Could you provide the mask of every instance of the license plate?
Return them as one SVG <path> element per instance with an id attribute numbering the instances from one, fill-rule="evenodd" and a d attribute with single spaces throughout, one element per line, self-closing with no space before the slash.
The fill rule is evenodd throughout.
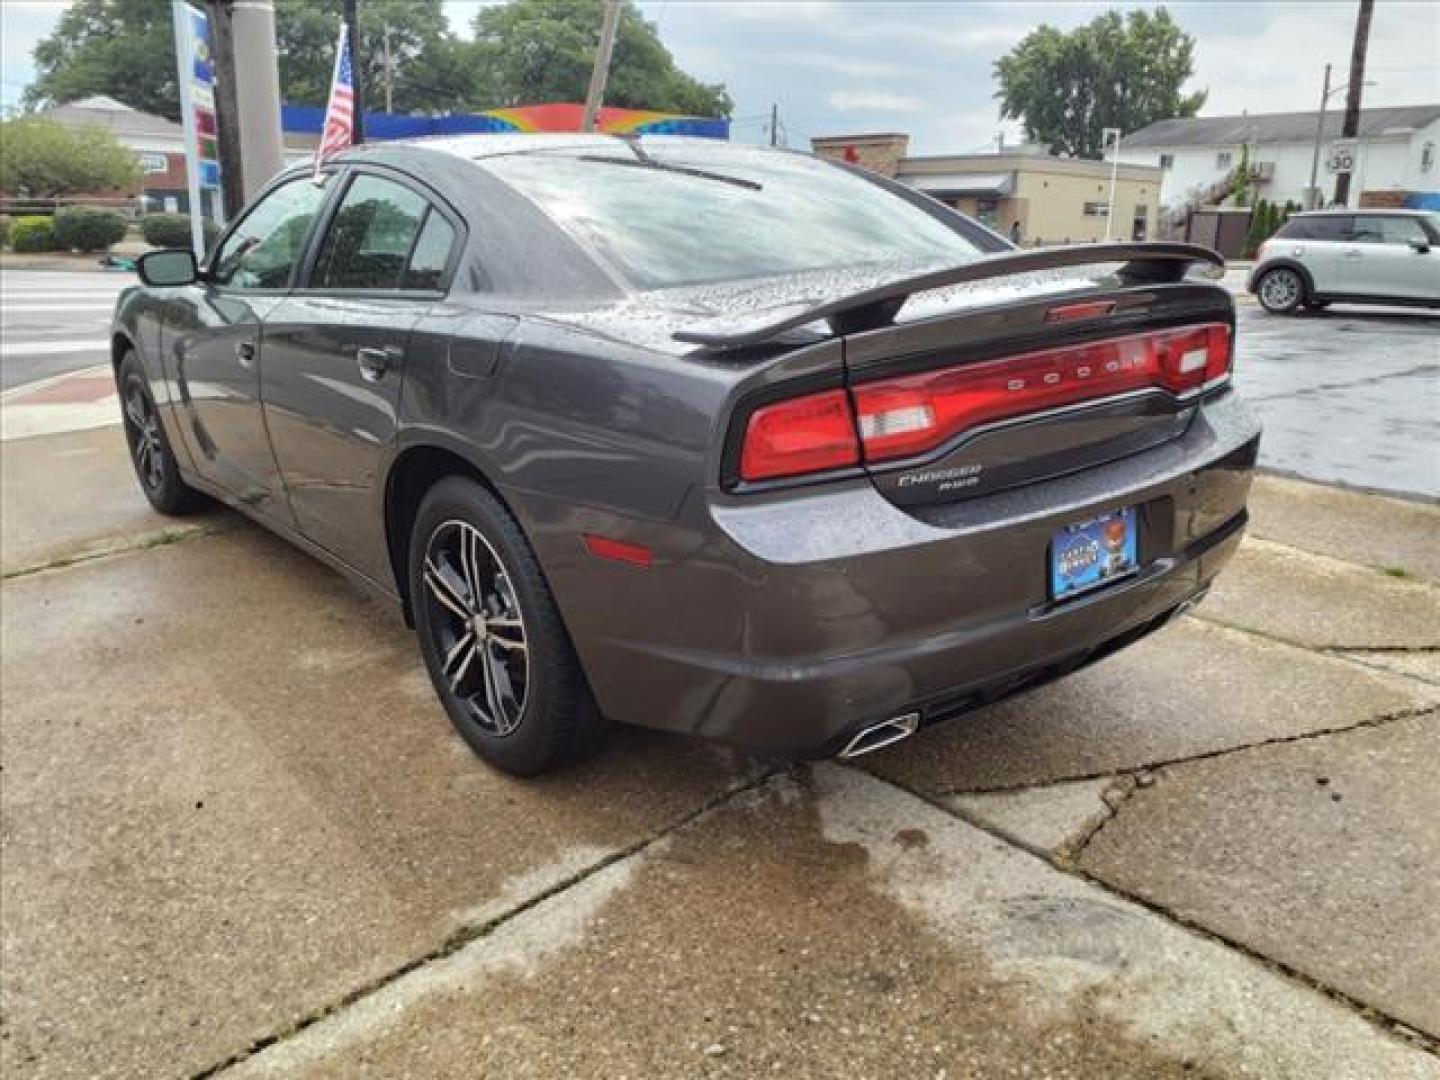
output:
<path id="1" fill-rule="evenodd" d="M 1132 573 L 1138 565 L 1138 529 L 1134 508 L 1125 508 L 1082 523 L 1067 526 L 1054 534 L 1051 547 L 1051 596 L 1057 601 L 1091 590 Z"/>

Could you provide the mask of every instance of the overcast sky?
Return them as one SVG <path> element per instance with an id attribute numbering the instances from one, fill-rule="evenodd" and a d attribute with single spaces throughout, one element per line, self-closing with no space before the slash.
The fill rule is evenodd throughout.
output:
<path id="1" fill-rule="evenodd" d="M 856 0 L 746 0 L 724 3 L 689 0 L 641 0 L 640 7 L 685 70 L 704 81 L 725 83 L 736 103 L 735 138 L 759 141 L 772 101 L 780 105 L 782 126 L 794 146 L 814 135 L 900 130 L 912 134 L 912 153 L 964 152 L 992 145 L 1002 125 L 1012 140 L 1018 129 L 998 122 L 991 65 L 1037 24 L 1073 28 L 1107 9 L 1154 5 L 1072 2 L 860 2 Z M 1346 80 L 1357 0 L 1218 0 L 1167 5 L 1182 27 L 1197 38 L 1196 73 L 1187 89 L 1208 88 L 1205 116 L 1314 109 L 1326 61 L 1336 64 L 1336 84 Z M 1431 0 L 1378 0 L 1372 25 L 1365 105 L 1440 103 L 1440 5 Z M 65 3 L 0 1 L 0 104 L 12 106 L 34 73 L 29 50 L 53 28 Z M 445 5 L 456 31 L 468 36 L 471 17 L 484 0 L 455 0 Z"/>

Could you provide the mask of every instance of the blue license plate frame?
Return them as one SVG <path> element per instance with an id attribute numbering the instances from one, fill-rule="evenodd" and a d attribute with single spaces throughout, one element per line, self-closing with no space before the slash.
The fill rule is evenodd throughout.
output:
<path id="1" fill-rule="evenodd" d="M 1138 516 L 1134 507 L 1125 507 L 1064 527 L 1053 534 L 1049 555 L 1050 598 L 1057 603 L 1083 595 L 1129 577 L 1137 571 L 1139 563 L 1139 537 Z"/>

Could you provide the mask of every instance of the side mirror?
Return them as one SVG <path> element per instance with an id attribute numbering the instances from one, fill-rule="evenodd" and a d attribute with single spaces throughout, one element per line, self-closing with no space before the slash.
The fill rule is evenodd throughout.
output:
<path id="1" fill-rule="evenodd" d="M 176 287 L 195 283 L 199 278 L 198 266 L 193 252 L 183 249 L 170 249 L 151 252 L 140 257 L 136 264 L 137 273 L 142 283 L 148 286 L 165 287 Z"/>
<path id="2" fill-rule="evenodd" d="M 1410 239 L 1409 244 L 1416 253 L 1425 254 L 1430 251 L 1430 245 L 1428 241 L 1419 239 Z"/>

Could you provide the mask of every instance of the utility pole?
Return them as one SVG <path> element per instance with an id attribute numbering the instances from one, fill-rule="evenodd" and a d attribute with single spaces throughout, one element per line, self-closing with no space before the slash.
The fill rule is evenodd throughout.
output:
<path id="1" fill-rule="evenodd" d="M 352 140 L 354 144 L 358 145 L 364 142 L 364 127 L 363 62 L 358 26 L 357 0 L 343 0 L 343 19 L 348 31 L 347 35 L 351 52 L 353 83 L 353 107 Z"/>
<path id="2" fill-rule="evenodd" d="M 1111 170 L 1110 185 L 1107 205 L 1105 241 L 1111 240 L 1114 216 L 1120 147 L 1122 132 L 1119 128 L 1103 128 L 1102 133 L 1102 154 L 1104 144 L 1109 141 L 1112 135 L 1114 140 L 1113 151 L 1111 161 Z"/>
<path id="3" fill-rule="evenodd" d="M 212 59 L 215 73 L 214 87 L 218 158 L 221 170 L 221 191 L 226 219 L 233 219 L 245 205 L 245 192 L 240 145 L 240 124 L 231 19 L 233 9 L 226 0 L 209 0 L 208 11 L 210 22 Z"/>
<path id="4" fill-rule="evenodd" d="M 226 218 L 236 216 L 247 202 L 284 164 L 273 0 L 209 0 L 215 81 L 215 107 L 222 190 Z"/>
<path id="5" fill-rule="evenodd" d="M 1342 138 L 1354 139 L 1358 132 L 1369 33 L 1374 4 L 1374 0 L 1360 0 L 1352 47 L 1350 70 L 1350 80 L 1347 91 L 1346 108 L 1342 130 Z M 1348 206 L 1351 180 L 1351 172 L 1342 172 L 1337 176 L 1335 202 Z"/>
<path id="6" fill-rule="evenodd" d="M 273 0 L 233 0 L 230 29 L 235 67 L 234 85 L 239 117 L 238 147 L 244 196 L 247 201 L 284 166 L 284 157 L 274 5 Z"/>
<path id="7" fill-rule="evenodd" d="M 602 102 L 617 30 L 620 8 L 618 0 L 605 0 L 600 37 L 585 104 L 581 130 L 585 132 L 593 132 Z"/>
<path id="8" fill-rule="evenodd" d="M 393 113 L 393 73 L 390 32 L 388 25 L 384 28 L 383 43 L 384 83 L 385 95 L 385 113 Z"/>
<path id="9" fill-rule="evenodd" d="M 772 103 L 769 132 L 769 143 L 772 148 L 778 146 L 778 103 Z"/>
<path id="10" fill-rule="evenodd" d="M 1327 103 L 1331 93 L 1330 84 L 1333 65 L 1327 63 L 1325 67 L 1322 93 L 1316 127 L 1311 167 L 1309 190 L 1307 194 L 1306 209 L 1317 209 L 1323 204 L 1317 187 L 1318 177 L 1318 168 Z"/>

